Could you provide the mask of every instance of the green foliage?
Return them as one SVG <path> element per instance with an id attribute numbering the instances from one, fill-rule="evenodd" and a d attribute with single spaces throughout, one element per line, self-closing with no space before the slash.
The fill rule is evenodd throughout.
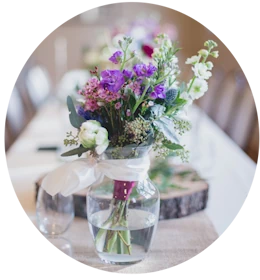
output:
<path id="1" fill-rule="evenodd" d="M 176 150 L 183 149 L 183 146 L 180 145 L 175 143 L 172 143 L 168 141 L 163 141 L 163 145 L 167 148 L 171 150 Z"/>
<path id="2" fill-rule="evenodd" d="M 157 120 L 154 120 L 153 123 L 156 128 L 164 135 L 166 139 L 173 143 L 176 142 L 178 143 L 179 141 L 178 136 L 177 138 L 176 130 L 175 130 L 173 121 L 169 118 L 165 116 Z"/>
<path id="3" fill-rule="evenodd" d="M 67 106 L 70 113 L 69 117 L 71 125 L 74 127 L 79 129 L 82 123 L 85 122 L 85 119 L 78 115 L 75 109 L 75 107 L 72 99 L 69 95 L 67 98 Z"/>
<path id="4" fill-rule="evenodd" d="M 69 151 L 62 154 L 60 155 L 63 157 L 71 156 L 75 155 L 79 155 L 77 156 L 79 157 L 84 153 L 90 150 L 86 148 L 84 148 L 84 147 L 80 145 L 79 147 Z"/>

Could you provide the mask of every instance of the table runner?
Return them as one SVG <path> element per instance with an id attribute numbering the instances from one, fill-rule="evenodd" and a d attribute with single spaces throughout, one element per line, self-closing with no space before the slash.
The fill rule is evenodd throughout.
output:
<path id="1" fill-rule="evenodd" d="M 218 237 L 218 236 L 212 224 L 205 213 L 202 211 L 200 212 L 184 218 L 161 221 L 158 224 L 158 228 L 148 257 L 144 261 L 131 265 L 113 265 L 102 263 L 101 261 L 95 253 L 94 246 L 89 230 L 87 221 L 82 218 L 76 218 L 68 231 L 61 236 L 63 242 L 63 247 L 71 246 L 72 250 L 71 257 L 89 266 L 106 271 L 121 273 L 142 273 L 153 272 L 169 268 L 188 260 L 201 252 L 213 243 Z M 57 244 L 57 240 L 53 239 L 48 240 L 54 244 Z"/>

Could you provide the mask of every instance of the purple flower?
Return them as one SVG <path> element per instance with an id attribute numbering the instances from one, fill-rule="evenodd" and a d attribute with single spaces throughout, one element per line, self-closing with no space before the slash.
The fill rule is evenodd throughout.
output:
<path id="1" fill-rule="evenodd" d="M 101 85 L 102 85 L 104 89 L 108 89 L 110 91 L 114 93 L 118 92 L 123 84 L 124 84 L 125 80 L 124 81 L 124 76 L 120 70 L 105 70 L 101 72 L 101 76 L 102 78 Z"/>
<path id="2" fill-rule="evenodd" d="M 109 59 L 112 63 L 117 64 L 118 64 L 121 59 L 121 56 L 124 54 L 120 51 L 116 51 Z"/>
<path id="3" fill-rule="evenodd" d="M 152 76 L 157 69 L 152 63 L 149 63 L 149 65 L 142 64 L 138 64 L 134 65 L 133 69 L 135 72 L 137 76 L 142 77 L 148 77 Z"/>
<path id="4" fill-rule="evenodd" d="M 157 68 L 151 63 L 150 62 L 147 68 L 147 76 L 149 77 L 153 75 L 156 70 L 157 72 Z"/>
<path id="5" fill-rule="evenodd" d="M 131 79 L 133 75 L 132 71 L 124 69 L 123 71 L 123 75 L 128 78 Z"/>
<path id="6" fill-rule="evenodd" d="M 161 98 L 159 99 L 164 99 L 166 98 L 166 94 L 165 92 L 166 90 L 164 86 L 159 84 L 160 85 L 156 85 L 154 88 L 154 90 L 150 95 L 150 97 L 154 99 Z"/>
<path id="7" fill-rule="evenodd" d="M 153 92 L 150 94 L 150 98 L 155 99 L 159 98 L 158 97 L 156 93 L 157 92 Z"/>
<path id="8" fill-rule="evenodd" d="M 79 105 L 76 107 L 78 115 L 82 117 L 86 120 L 96 120 L 100 122 L 102 125 L 103 123 L 103 121 L 101 116 L 99 115 L 101 114 L 95 115 L 94 115 L 90 112 L 89 111 L 85 111 L 83 107 Z"/>
<path id="9" fill-rule="evenodd" d="M 156 85 L 154 89 L 158 96 L 158 98 L 165 99 L 166 97 L 166 90 L 164 86 L 159 84 L 160 85 Z"/>

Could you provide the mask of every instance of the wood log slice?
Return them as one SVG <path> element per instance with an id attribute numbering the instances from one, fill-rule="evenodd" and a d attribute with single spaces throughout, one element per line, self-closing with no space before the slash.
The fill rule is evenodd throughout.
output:
<path id="1" fill-rule="evenodd" d="M 162 220 L 179 218 L 187 216 L 194 213 L 202 210 L 206 208 L 208 199 L 209 186 L 207 182 L 198 175 L 196 171 L 192 168 L 186 165 L 174 166 L 175 172 L 173 178 L 172 176 L 173 187 L 165 188 L 160 188 L 160 184 L 157 182 L 156 184 L 160 192 L 160 212 L 159 219 Z M 82 191 L 73 195 L 74 200 L 75 214 L 77 217 L 87 218 L 86 211 L 86 191 Z M 41 184 L 42 178 L 36 182 L 36 197 Z"/>

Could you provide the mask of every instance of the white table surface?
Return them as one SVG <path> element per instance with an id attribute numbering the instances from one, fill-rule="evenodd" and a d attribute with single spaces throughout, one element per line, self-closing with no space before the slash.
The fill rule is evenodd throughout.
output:
<path id="1" fill-rule="evenodd" d="M 246 198 L 253 180 L 256 164 L 224 133 L 208 117 L 195 107 L 192 107 L 191 114 L 194 120 L 194 130 L 186 137 L 187 147 L 191 149 L 191 162 L 199 171 L 202 176 L 208 180 L 210 188 L 208 205 L 205 211 L 219 235 L 223 233 L 233 220 L 239 211 Z M 57 166 L 63 163 L 59 156 L 59 152 L 37 152 L 38 146 L 55 145 L 61 146 L 65 136 L 65 132 L 71 130 L 68 120 L 68 114 L 65 108 L 52 101 L 45 104 L 39 111 L 7 153 L 7 162 L 11 179 L 16 193 L 21 204 L 28 215 L 33 218 L 35 215 L 35 201 L 34 182 L 43 174 L 53 169 Z"/>

